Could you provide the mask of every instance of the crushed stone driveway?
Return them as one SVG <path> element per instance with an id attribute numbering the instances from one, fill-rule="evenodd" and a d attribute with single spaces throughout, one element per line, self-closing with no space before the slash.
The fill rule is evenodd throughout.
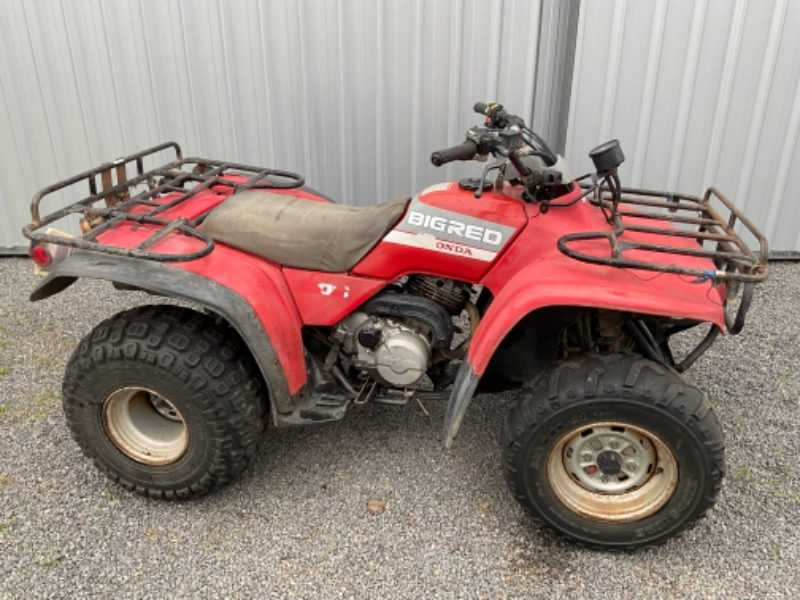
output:
<path id="1" fill-rule="evenodd" d="M 34 304 L 26 299 L 36 282 L 28 259 L 2 258 L 0 266 L 0 597 L 148 597 L 491 598 L 759 598 L 800 597 L 800 263 L 773 263 L 770 280 L 759 288 L 744 333 L 721 340 L 687 374 L 710 395 L 726 432 L 728 475 L 716 509 L 693 530 L 659 548 L 634 554 L 606 554 L 566 545 L 528 520 L 506 490 L 500 466 L 499 429 L 513 394 L 479 396 L 470 407 L 453 450 L 445 452 L 440 445 L 445 403 L 410 404 L 404 408 L 368 406 L 331 425 L 290 430 L 267 429 L 254 464 L 234 484 L 202 500 L 182 503 L 149 500 L 127 493 L 102 477 L 71 441 L 60 407 L 60 389 L 64 366 L 79 340 L 103 319 L 132 305 L 165 301 L 139 293 L 120 292 L 103 282 L 79 282 L 56 297 Z"/>

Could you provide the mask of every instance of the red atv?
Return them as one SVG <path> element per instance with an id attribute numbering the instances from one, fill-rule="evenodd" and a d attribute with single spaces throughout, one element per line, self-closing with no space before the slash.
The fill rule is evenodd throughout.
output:
<path id="1" fill-rule="evenodd" d="M 80 344 L 67 365 L 63 386 L 64 411 L 74 439 L 103 472 L 130 491 L 166 499 L 198 497 L 234 479 L 252 459 L 268 413 L 277 428 L 343 419 L 350 407 L 373 403 L 405 405 L 414 397 L 448 399 L 442 441 L 451 448 L 472 396 L 479 391 L 519 390 L 502 432 L 504 474 L 514 496 L 532 517 L 569 539 L 597 548 L 619 549 L 659 544 L 695 523 L 715 502 L 725 470 L 721 427 L 702 391 L 681 377 L 722 331 L 740 332 L 757 283 L 767 278 L 767 245 L 762 233 L 715 188 L 701 197 L 621 188 L 616 169 L 625 159 L 616 140 L 590 152 L 597 172 L 574 179 L 565 162 L 519 119 L 496 104 L 474 106 L 486 123 L 469 130 L 464 144 L 432 154 L 436 167 L 455 160 L 488 161 L 478 178 L 434 185 L 414 196 L 367 208 L 339 205 L 308 187 L 297 173 L 183 156 L 172 142 L 103 165 L 42 190 L 32 200 L 32 222 L 25 228 L 34 261 L 50 273 L 31 295 L 34 302 L 56 294 L 81 277 L 109 280 L 120 290 L 141 290 L 182 300 L 196 308 L 156 305 L 127 310 L 98 325 Z M 53 191 L 88 182 L 89 196 L 42 218 L 39 203 Z M 705 324 L 711 325 L 699 345 L 679 361 L 669 348 L 672 335 Z M 81 217 L 82 237 L 69 237 L 46 227 L 73 214 Z M 737 232 L 746 230 L 760 243 L 759 255 L 753 254 Z M 175 160 L 151 170 L 144 165 L 172 150 Z"/>

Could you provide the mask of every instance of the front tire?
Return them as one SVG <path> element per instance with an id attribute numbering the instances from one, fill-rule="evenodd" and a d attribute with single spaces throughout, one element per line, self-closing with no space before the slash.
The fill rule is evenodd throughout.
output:
<path id="1" fill-rule="evenodd" d="M 532 389 L 524 390 L 507 416 L 505 427 L 504 467 L 508 486 L 525 511 L 538 521 L 566 539 L 597 549 L 628 550 L 658 545 L 694 525 L 715 503 L 724 473 L 724 448 L 720 424 L 703 394 L 670 369 L 637 356 L 586 356 L 558 364 L 538 377 Z"/>
<path id="2" fill-rule="evenodd" d="M 255 453 L 259 434 L 263 430 L 267 405 L 252 357 L 232 328 L 194 310 L 170 306 L 148 306 L 125 311 L 101 323 L 81 342 L 68 363 L 63 386 L 63 406 L 70 432 L 83 451 L 108 478 L 139 494 L 168 499 L 199 497 L 225 484 L 242 472 Z"/>

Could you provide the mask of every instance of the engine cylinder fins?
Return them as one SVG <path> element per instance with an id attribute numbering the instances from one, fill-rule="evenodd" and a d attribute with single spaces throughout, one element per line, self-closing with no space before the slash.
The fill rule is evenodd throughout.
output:
<path id="1" fill-rule="evenodd" d="M 469 300 L 471 291 L 470 285 L 450 279 L 444 278 L 419 275 L 414 275 L 408 278 L 407 288 L 411 293 L 428 298 L 442 305 L 452 315 L 459 315 Z"/>

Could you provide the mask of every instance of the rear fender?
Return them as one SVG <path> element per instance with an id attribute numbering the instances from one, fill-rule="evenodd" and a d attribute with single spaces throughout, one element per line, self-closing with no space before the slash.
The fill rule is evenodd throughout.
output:
<path id="1" fill-rule="evenodd" d="M 571 260 L 567 269 L 561 261 L 534 262 L 517 272 L 504 285 L 489 276 L 483 282 L 495 295 L 474 336 L 456 381 L 462 380 L 462 385 L 453 385 L 445 419 L 444 434 L 445 447 L 451 446 L 469 402 L 492 357 L 506 336 L 526 316 L 545 307 L 587 307 L 686 319 L 712 323 L 725 332 L 724 312 L 715 291 L 707 289 L 710 283 L 694 284 L 673 274 L 644 280 L 622 269 L 596 267 Z"/>
<path id="2" fill-rule="evenodd" d="M 275 268 L 278 280 L 266 270 L 257 268 L 246 269 L 246 284 L 243 279 L 241 284 L 259 291 L 256 307 L 246 300 L 244 295 L 225 282 L 217 282 L 201 274 L 188 271 L 185 266 L 195 265 L 193 270 L 202 271 L 201 261 L 172 265 L 125 257 L 81 251 L 74 253 L 60 264 L 31 294 L 30 301 L 38 301 L 59 293 L 80 278 L 107 280 L 122 288 L 135 288 L 195 303 L 212 310 L 228 321 L 240 335 L 256 361 L 268 387 L 273 411 L 287 413 L 293 411 L 294 397 L 300 393 L 306 380 L 306 366 L 302 343 L 300 318 L 293 304 L 288 304 L 279 290 L 280 286 L 286 287 L 279 270 Z M 242 262 L 238 262 L 237 269 L 241 275 Z"/>

